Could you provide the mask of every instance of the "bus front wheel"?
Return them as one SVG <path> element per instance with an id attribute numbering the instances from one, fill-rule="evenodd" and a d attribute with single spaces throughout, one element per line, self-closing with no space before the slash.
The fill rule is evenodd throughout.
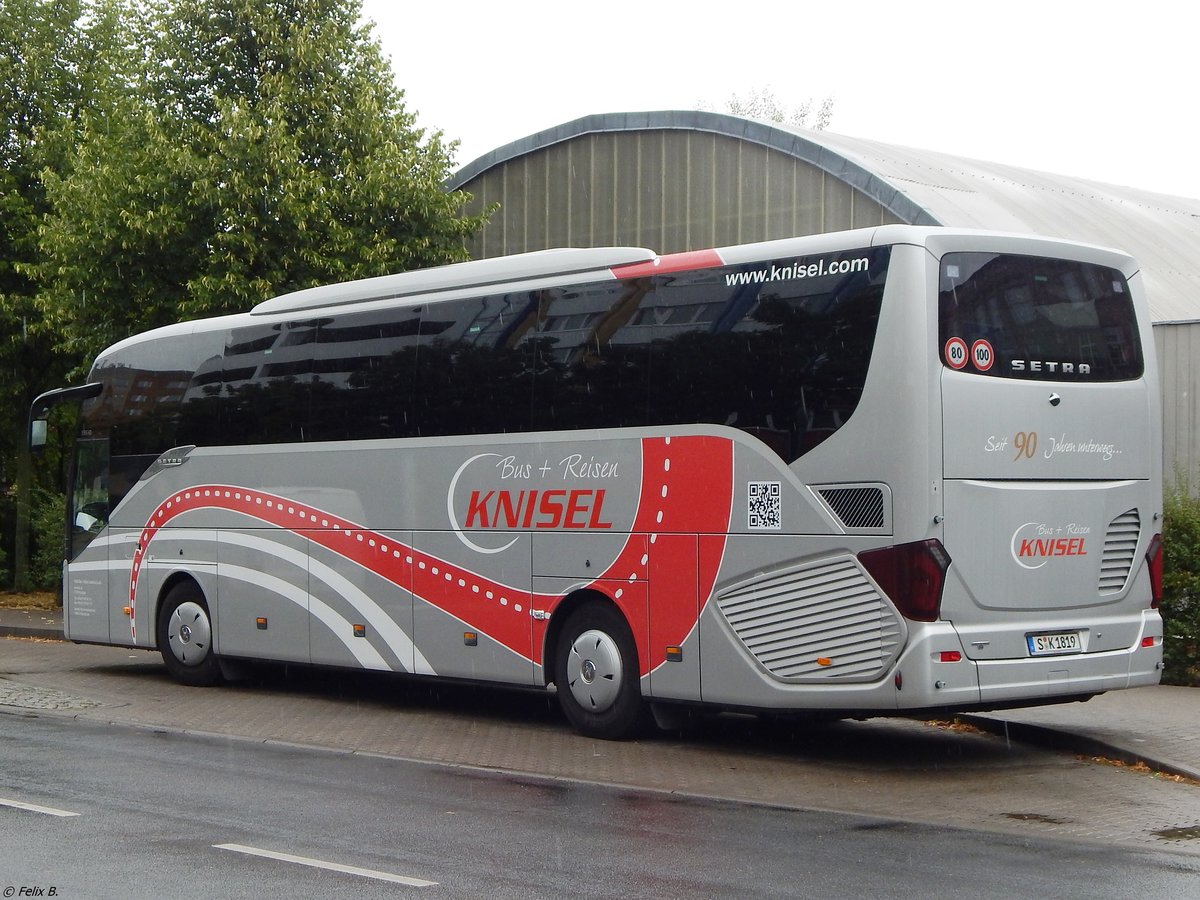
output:
<path id="1" fill-rule="evenodd" d="M 614 607 L 598 604 L 591 604 L 572 613 L 560 635 L 555 661 L 555 683 L 560 704 L 567 718 L 578 731 L 587 736 L 615 740 L 631 736 L 641 720 L 643 707 L 639 681 L 637 653 L 632 634 L 622 615 Z"/>
<path id="2" fill-rule="evenodd" d="M 158 644 L 165 666 L 172 677 L 181 683 L 194 686 L 208 686 L 220 683 L 221 675 L 217 658 L 213 651 L 211 619 L 203 595 L 194 583 L 182 582 L 170 590 L 163 602 L 158 619 Z"/>

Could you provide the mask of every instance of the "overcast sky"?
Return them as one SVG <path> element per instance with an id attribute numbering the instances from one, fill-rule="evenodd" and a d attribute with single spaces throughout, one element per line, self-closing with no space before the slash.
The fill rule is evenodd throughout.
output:
<path id="1" fill-rule="evenodd" d="M 723 108 L 728 97 L 767 87 L 787 106 L 833 97 L 832 132 L 1200 199 L 1200 100 L 1197 96 L 1200 8 L 1184 0 L 1131 2 L 1052 0 L 981 3 L 936 0 L 820 2 L 602 0 L 594 3 L 455 0 L 451 3 L 364 0 L 364 16 L 377 22 L 376 32 L 420 125 L 459 140 L 459 166 L 508 142 L 587 114 L 657 109 Z"/>

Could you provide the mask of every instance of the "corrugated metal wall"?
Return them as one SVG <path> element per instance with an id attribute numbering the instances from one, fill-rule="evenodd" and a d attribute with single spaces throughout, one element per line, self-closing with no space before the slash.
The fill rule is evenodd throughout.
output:
<path id="1" fill-rule="evenodd" d="M 1200 448 L 1196 439 L 1200 425 L 1197 406 L 1197 387 L 1200 376 L 1200 322 L 1159 324 L 1154 326 L 1154 336 L 1162 383 L 1164 462 L 1164 476 L 1168 484 L 1182 478 L 1190 487 L 1193 494 L 1200 493 Z"/>
<path id="2" fill-rule="evenodd" d="M 807 162 L 767 147 L 718 134 L 678 130 L 646 130 L 620 133 L 587 134 L 527 153 L 491 168 L 461 186 L 475 197 L 468 209 L 473 213 L 494 202 L 501 204 L 491 222 L 468 247 L 474 259 L 555 247 L 640 246 L 667 253 L 898 222 L 897 218 L 861 192 Z"/>

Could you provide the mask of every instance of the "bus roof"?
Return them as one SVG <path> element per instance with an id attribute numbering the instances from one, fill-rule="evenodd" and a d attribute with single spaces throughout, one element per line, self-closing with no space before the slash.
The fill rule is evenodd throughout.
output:
<path id="1" fill-rule="evenodd" d="M 251 310 L 251 315 L 259 316 L 310 310 L 341 305 L 486 286 L 541 277 L 571 275 L 649 262 L 657 258 L 654 252 L 645 248 L 613 247 L 611 248 L 553 249 L 424 269 L 300 290 L 263 301 Z"/>
<path id="2" fill-rule="evenodd" d="M 550 249 L 422 269 L 299 290 L 261 301 L 249 312 L 253 317 L 287 315 L 349 305 L 412 298 L 463 291 L 551 279 L 592 280 L 621 279 L 762 260 L 774 254 L 825 253 L 857 244 L 861 246 L 904 243 L 926 246 L 959 236 L 988 236 L 1010 244 L 1041 245 L 1047 253 L 1067 247 L 1107 250 L 1056 238 L 969 229 L 892 224 L 847 231 L 800 236 L 706 250 L 693 250 L 661 256 L 649 249 L 632 247 L 608 247 Z"/>

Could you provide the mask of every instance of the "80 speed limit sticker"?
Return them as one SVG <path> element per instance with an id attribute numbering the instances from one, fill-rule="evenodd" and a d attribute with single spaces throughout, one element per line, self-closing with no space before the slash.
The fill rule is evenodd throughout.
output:
<path id="1" fill-rule="evenodd" d="M 958 370 L 964 369 L 968 361 L 968 350 L 966 342 L 961 337 L 951 337 L 946 342 L 944 349 L 944 353 L 946 364 L 952 368 Z"/>

